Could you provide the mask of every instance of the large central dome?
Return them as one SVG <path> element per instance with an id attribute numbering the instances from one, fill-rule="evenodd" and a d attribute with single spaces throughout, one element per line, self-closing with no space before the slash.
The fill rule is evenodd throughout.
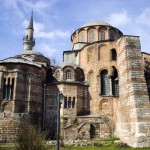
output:
<path id="1" fill-rule="evenodd" d="M 105 22 L 96 20 L 97 21 L 92 21 L 87 23 L 82 26 L 83 27 L 90 26 L 101 25 L 108 26 L 112 26 L 110 24 Z"/>

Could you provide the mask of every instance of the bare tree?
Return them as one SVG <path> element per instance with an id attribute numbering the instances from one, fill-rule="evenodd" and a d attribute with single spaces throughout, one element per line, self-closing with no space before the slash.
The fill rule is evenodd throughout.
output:
<path id="1" fill-rule="evenodd" d="M 51 66 L 55 67 L 59 65 L 60 61 L 61 60 L 57 60 L 56 57 L 50 57 Z"/>

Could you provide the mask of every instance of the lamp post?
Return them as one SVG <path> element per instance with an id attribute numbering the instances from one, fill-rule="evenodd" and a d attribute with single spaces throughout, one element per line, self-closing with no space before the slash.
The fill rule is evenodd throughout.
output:
<path id="1" fill-rule="evenodd" d="M 59 150 L 59 144 L 60 130 L 60 104 L 62 103 L 63 99 L 63 94 L 60 92 L 58 92 L 57 97 L 57 137 L 56 150 Z"/>

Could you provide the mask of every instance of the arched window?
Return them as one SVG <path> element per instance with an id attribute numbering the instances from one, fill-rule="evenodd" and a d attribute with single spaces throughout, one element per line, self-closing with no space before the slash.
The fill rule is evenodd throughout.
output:
<path id="1" fill-rule="evenodd" d="M 71 70 L 67 70 L 66 73 L 66 80 L 69 79 L 71 79 Z"/>
<path id="2" fill-rule="evenodd" d="M 91 43 L 95 41 L 95 37 L 94 32 L 92 29 L 90 32 L 89 30 L 89 42 Z"/>
<path id="3" fill-rule="evenodd" d="M 103 31 L 99 31 L 99 39 L 100 41 L 105 40 L 105 32 Z"/>
<path id="4" fill-rule="evenodd" d="M 9 100 L 13 99 L 13 95 L 14 85 L 14 78 L 4 78 L 3 87 L 3 99 Z"/>
<path id="5" fill-rule="evenodd" d="M 83 70 L 81 68 L 77 68 L 75 71 L 76 82 L 77 81 L 84 81 L 85 79 Z"/>
<path id="6" fill-rule="evenodd" d="M 112 60 L 117 60 L 117 54 L 115 49 L 111 49 L 111 54 Z"/>
<path id="7" fill-rule="evenodd" d="M 80 42 L 84 42 L 84 34 L 83 31 L 80 35 Z"/>
<path id="8" fill-rule="evenodd" d="M 110 87 L 110 83 L 108 75 L 108 71 L 106 70 L 102 70 L 101 73 L 101 95 L 105 95 L 108 96 L 109 95 Z"/>
<path id="9" fill-rule="evenodd" d="M 113 68 L 113 76 L 111 77 L 112 83 L 112 95 L 115 96 L 119 96 L 119 85 L 118 87 L 119 82 L 118 75 L 117 71 L 115 67 L 111 67 Z"/>

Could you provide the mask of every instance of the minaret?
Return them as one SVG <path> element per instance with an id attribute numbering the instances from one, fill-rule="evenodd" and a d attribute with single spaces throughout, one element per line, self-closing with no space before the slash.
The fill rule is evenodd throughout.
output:
<path id="1" fill-rule="evenodd" d="M 32 50 L 33 46 L 34 48 L 35 43 L 35 39 L 33 37 L 33 31 L 34 33 L 33 24 L 33 11 L 30 19 L 30 21 L 26 30 L 26 38 L 25 36 L 23 40 L 24 50 Z"/>

